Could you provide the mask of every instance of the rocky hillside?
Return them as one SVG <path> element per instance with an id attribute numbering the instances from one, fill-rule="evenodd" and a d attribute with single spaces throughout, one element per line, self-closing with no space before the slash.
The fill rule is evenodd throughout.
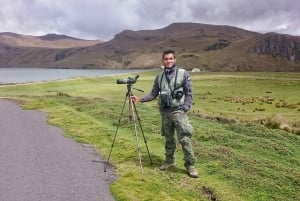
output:
<path id="1" fill-rule="evenodd" d="M 77 47 L 58 49 L 58 47 L 49 49 L 42 46 L 16 45 L 14 46 L 3 43 L 0 38 L 0 67 L 50 67 L 73 68 L 148 68 L 161 66 L 161 54 L 164 49 L 171 48 L 177 52 L 177 64 L 187 69 L 191 69 L 195 67 L 205 70 L 212 71 L 300 71 L 300 37 L 273 33 L 262 34 L 241 29 L 229 26 L 221 26 L 193 23 L 175 23 L 161 29 L 135 31 L 125 30 L 117 35 L 111 40 L 106 42 L 93 44 L 87 47 Z M 49 41 L 55 41 L 55 37 L 43 37 Z"/>
<path id="2" fill-rule="evenodd" d="M 84 40 L 71 37 L 65 35 L 49 34 L 42 36 L 38 36 L 22 35 L 14 33 L 6 32 L 2 32 L 4 33 L 0 33 L 0 43 L 2 46 L 19 47 L 31 47 L 52 48 L 59 48 L 61 49 L 79 47 L 84 47 L 101 43 L 101 41 L 97 40 Z"/>
<path id="3" fill-rule="evenodd" d="M 258 54 L 262 54 L 271 55 L 274 57 L 282 57 L 292 62 L 299 62 L 300 60 L 300 37 L 295 37 L 288 35 L 279 34 L 273 33 L 267 33 L 269 34 L 262 35 L 258 40 L 258 41 L 253 49 L 254 52 Z"/>

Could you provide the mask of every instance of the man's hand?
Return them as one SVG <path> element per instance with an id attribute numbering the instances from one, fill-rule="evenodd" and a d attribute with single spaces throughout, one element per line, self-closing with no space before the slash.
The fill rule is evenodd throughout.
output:
<path id="1" fill-rule="evenodd" d="M 140 97 L 135 96 L 131 96 L 131 100 L 134 102 L 140 102 Z"/>

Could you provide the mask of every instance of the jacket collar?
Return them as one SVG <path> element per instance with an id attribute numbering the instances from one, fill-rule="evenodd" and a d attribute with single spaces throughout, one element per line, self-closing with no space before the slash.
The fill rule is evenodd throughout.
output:
<path id="1" fill-rule="evenodd" d="M 175 71 L 177 67 L 178 66 L 174 65 L 170 68 L 164 68 L 165 73 L 168 74 L 172 74 L 174 71 L 175 73 Z"/>

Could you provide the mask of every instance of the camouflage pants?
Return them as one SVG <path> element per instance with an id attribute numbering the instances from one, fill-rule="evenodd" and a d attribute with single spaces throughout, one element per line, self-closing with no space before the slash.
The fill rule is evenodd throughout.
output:
<path id="1" fill-rule="evenodd" d="M 171 163 L 175 162 L 174 154 L 176 149 L 176 144 L 175 129 L 177 134 L 177 138 L 182 147 L 182 148 L 184 155 L 184 159 L 185 163 L 184 164 L 186 168 L 190 166 L 194 165 L 195 161 L 194 153 L 192 144 L 191 139 L 193 131 L 193 128 L 189 121 L 187 114 L 181 110 L 175 110 L 177 111 L 169 112 L 161 111 L 162 126 L 161 129 L 162 134 L 165 138 L 165 149 L 166 161 L 164 162 Z"/>

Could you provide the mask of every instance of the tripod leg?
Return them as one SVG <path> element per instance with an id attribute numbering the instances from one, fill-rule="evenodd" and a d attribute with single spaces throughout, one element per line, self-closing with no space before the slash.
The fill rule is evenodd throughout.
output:
<path id="1" fill-rule="evenodd" d="M 137 129 L 136 120 L 136 116 L 134 104 L 131 98 L 132 94 L 130 93 L 128 94 L 130 94 L 129 98 L 130 104 L 129 103 L 133 123 L 135 132 L 136 142 L 137 149 L 139 160 L 139 162 L 141 170 L 141 176 L 142 178 L 140 179 L 144 180 L 144 173 L 142 163 L 142 159 L 140 147 L 139 142 Z"/>
<path id="2" fill-rule="evenodd" d="M 123 105 L 121 113 L 119 118 L 118 123 L 114 136 L 110 151 L 109 155 L 104 167 L 104 172 L 106 172 L 108 164 L 109 164 L 110 156 L 111 158 L 112 149 L 113 149 L 116 138 L 118 131 L 119 128 L 121 123 L 121 118 L 122 118 L 125 106 L 128 94 L 127 93 L 123 104 Z"/>
<path id="3" fill-rule="evenodd" d="M 133 105 L 136 116 L 140 127 L 141 131 L 144 141 L 144 142 L 146 146 L 147 151 L 151 166 L 153 164 L 152 161 L 148 146 L 147 141 L 145 137 L 144 133 L 140 120 L 136 107 L 135 103 L 133 101 Z"/>

